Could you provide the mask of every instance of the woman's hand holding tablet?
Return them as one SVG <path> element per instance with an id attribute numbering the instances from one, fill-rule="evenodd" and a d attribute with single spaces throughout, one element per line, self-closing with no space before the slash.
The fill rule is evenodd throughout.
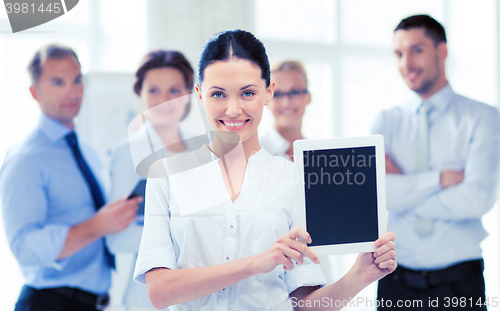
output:
<path id="1" fill-rule="evenodd" d="M 392 231 L 384 234 L 374 242 L 375 251 L 366 253 L 359 254 L 354 264 L 347 274 L 336 282 L 320 288 L 319 286 L 306 286 L 298 288 L 290 294 L 290 300 L 295 310 L 302 310 L 302 306 L 314 305 L 315 301 L 328 301 L 329 310 L 339 310 L 343 308 L 343 303 L 348 302 L 362 290 L 370 284 L 381 279 L 395 270 L 397 265 L 394 240 L 396 236 Z M 316 310 L 316 308 L 307 308 L 307 310 Z"/>
<path id="2" fill-rule="evenodd" d="M 304 260 L 303 256 L 307 256 L 313 263 L 319 264 L 319 257 L 306 245 L 312 243 L 311 235 L 301 227 L 294 227 L 286 234 L 276 240 L 274 244 L 263 253 L 256 256 L 255 265 L 254 269 L 255 273 L 267 273 L 273 270 L 279 265 L 283 265 L 285 270 L 290 271 L 293 267 L 292 258 L 299 265 L 303 264 Z M 374 242 L 375 251 L 373 252 L 359 254 L 351 270 L 357 280 L 361 282 L 360 285 L 364 287 L 376 281 L 393 272 L 397 268 L 397 263 L 394 240 L 396 236 L 394 232 L 387 232 Z M 298 242 L 299 237 L 308 243 Z"/>
<path id="3" fill-rule="evenodd" d="M 375 252 L 365 253 L 360 253 L 357 257 L 355 262 L 351 269 L 364 286 L 363 287 L 381 279 L 395 270 L 397 266 L 397 259 L 394 240 L 396 236 L 394 232 L 388 232 L 381 236 L 374 244 L 377 248 Z"/>
<path id="4" fill-rule="evenodd" d="M 274 244 L 263 253 L 256 255 L 257 259 L 255 262 L 256 266 L 255 269 L 256 273 L 267 273 L 275 269 L 279 265 L 283 265 L 285 270 L 290 271 L 293 267 L 292 258 L 299 265 L 304 262 L 303 255 L 307 256 L 315 263 L 319 264 L 319 258 L 306 244 L 296 239 L 301 238 L 309 243 L 312 242 L 310 235 L 302 228 L 298 227 L 294 227 L 286 234 L 276 240 Z"/>

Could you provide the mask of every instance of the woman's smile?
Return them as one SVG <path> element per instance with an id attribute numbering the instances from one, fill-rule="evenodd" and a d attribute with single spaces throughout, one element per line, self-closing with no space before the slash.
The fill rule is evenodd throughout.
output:
<path id="1" fill-rule="evenodd" d="M 238 131 L 244 128 L 247 123 L 251 121 L 249 120 L 251 119 L 228 120 L 230 119 L 226 120 L 219 120 L 219 122 L 223 124 L 225 128 L 231 131 Z"/>
<path id="2" fill-rule="evenodd" d="M 230 132 L 238 134 L 243 145 L 249 151 L 258 151 L 260 148 L 258 141 L 257 129 L 262 117 L 264 106 L 268 104 L 272 96 L 274 88 L 274 82 L 271 87 L 266 87 L 266 82 L 261 75 L 262 72 L 260 68 L 248 60 L 236 59 L 231 59 L 226 61 L 219 61 L 210 65 L 205 69 L 203 82 L 201 88 L 197 84 L 197 89 L 199 98 L 206 109 L 208 119 L 214 130 L 222 132 Z"/>

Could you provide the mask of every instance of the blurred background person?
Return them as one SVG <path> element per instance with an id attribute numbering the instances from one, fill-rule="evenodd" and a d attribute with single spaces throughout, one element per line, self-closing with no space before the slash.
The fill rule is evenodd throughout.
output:
<path id="1" fill-rule="evenodd" d="M 308 90 L 308 85 L 307 74 L 302 63 L 295 60 L 285 60 L 274 64 L 271 68 L 271 78 L 276 82 L 276 87 L 273 98 L 268 106 L 274 117 L 274 124 L 268 128 L 259 133 L 261 145 L 265 149 L 271 154 L 287 158 L 293 161 L 293 142 L 298 139 L 302 139 L 302 123 L 306 107 L 311 101 L 311 95 Z"/>
<path id="2" fill-rule="evenodd" d="M 427 301 L 437 300 L 441 309 L 451 300 L 468 301 L 457 306 L 467 310 L 486 310 L 485 301 L 484 265 L 480 243 L 487 235 L 480 219 L 493 207 L 498 182 L 500 151 L 500 117 L 497 109 L 455 93 L 448 82 L 445 69 L 445 63 L 448 53 L 445 30 L 441 24 L 428 15 L 415 15 L 403 19 L 394 30 L 394 50 L 398 68 L 405 83 L 415 94 L 414 98 L 404 105 L 381 112 L 373 125 L 372 133 L 384 135 L 386 152 L 388 229 L 398 235 L 397 248 L 399 266 L 393 275 L 380 280 L 378 290 L 378 300 L 422 300 L 424 307 L 417 310 L 432 310 Z"/>
<path id="3" fill-rule="evenodd" d="M 80 63 L 75 52 L 68 47 L 51 44 L 43 47 L 35 53 L 28 67 L 32 82 L 30 92 L 39 105 L 42 113 L 34 130 L 21 145 L 9 152 L 0 170 L 0 188 L 3 223 L 10 247 L 21 268 L 26 281 L 15 307 L 16 311 L 83 311 L 102 310 L 109 302 L 108 290 L 111 284 L 111 269 L 115 267 L 115 260 L 105 245 L 103 237 L 124 230 L 134 219 L 140 198 L 129 200 L 124 199 L 107 204 L 101 186 L 99 175 L 101 165 L 94 151 L 84 144 L 78 142 L 74 120 L 80 110 L 84 91 Z"/>
<path id="4" fill-rule="evenodd" d="M 145 56 L 135 74 L 136 80 L 133 89 L 140 98 L 141 102 L 141 118 L 144 122 L 137 132 L 128 138 L 118 143 L 113 153 L 110 170 L 111 180 L 111 189 L 110 198 L 121 198 L 130 194 L 139 182 L 147 177 L 149 166 L 162 157 L 170 156 L 193 149 L 185 139 L 194 136 L 179 128 L 180 122 L 187 117 L 191 108 L 191 95 L 194 81 L 193 70 L 189 62 L 182 53 L 176 51 L 158 50 L 149 53 Z M 123 303 L 129 310 L 148 309 L 153 309 L 147 295 L 146 288 L 132 281 L 132 274 L 142 235 L 143 223 L 139 220 L 134 222 L 122 233 L 108 237 L 107 242 L 110 249 L 113 253 L 128 253 L 133 255 L 128 257 L 124 255 L 123 260 L 118 262 L 119 278 L 128 284 L 121 292 L 123 296 Z M 142 153 L 152 151 L 145 160 L 147 165 L 141 170 L 133 160 L 134 153 Z M 133 150 L 139 146 L 141 141 L 152 145 L 154 150 Z"/>

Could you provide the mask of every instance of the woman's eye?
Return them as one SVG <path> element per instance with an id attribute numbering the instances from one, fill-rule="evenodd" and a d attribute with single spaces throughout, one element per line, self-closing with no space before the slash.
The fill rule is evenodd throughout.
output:
<path id="1" fill-rule="evenodd" d="M 54 85 L 57 86 L 61 86 L 63 84 L 63 80 L 61 79 L 54 79 L 53 82 Z"/>
<path id="2" fill-rule="evenodd" d="M 171 89 L 171 93 L 174 94 L 179 94 L 180 92 L 180 90 L 175 88 L 173 89 Z"/>
<path id="3" fill-rule="evenodd" d="M 158 89 L 157 88 L 153 88 L 149 90 L 149 93 L 152 94 L 157 94 L 158 93 Z"/>
<path id="4" fill-rule="evenodd" d="M 211 97 L 217 98 L 221 98 L 223 97 L 223 93 L 221 92 L 216 92 L 212 93 Z"/>
<path id="5" fill-rule="evenodd" d="M 255 95 L 255 93 L 251 91 L 245 91 L 243 94 L 244 97 L 250 97 L 254 95 Z"/>

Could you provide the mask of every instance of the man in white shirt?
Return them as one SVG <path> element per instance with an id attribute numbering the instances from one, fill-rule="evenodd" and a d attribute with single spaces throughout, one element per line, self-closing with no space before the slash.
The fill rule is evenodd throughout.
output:
<path id="1" fill-rule="evenodd" d="M 396 272 L 379 281 L 378 300 L 391 301 L 394 306 L 398 300 L 422 301 L 408 309 L 423 310 L 457 306 L 452 301 L 458 301 L 458 307 L 468 310 L 486 310 L 483 265 L 480 243 L 487 235 L 480 218 L 491 209 L 494 203 L 499 171 L 500 137 L 500 118 L 497 109 L 456 94 L 448 83 L 445 73 L 447 50 L 445 31 L 441 24 L 428 15 L 415 15 L 402 20 L 394 32 L 394 47 L 398 68 L 408 87 L 418 95 L 407 104 L 383 112 L 377 117 L 371 133 L 384 135 L 386 150 L 387 191 L 387 204 L 389 211 L 389 229 L 398 235 L 397 249 L 399 266 Z"/>

